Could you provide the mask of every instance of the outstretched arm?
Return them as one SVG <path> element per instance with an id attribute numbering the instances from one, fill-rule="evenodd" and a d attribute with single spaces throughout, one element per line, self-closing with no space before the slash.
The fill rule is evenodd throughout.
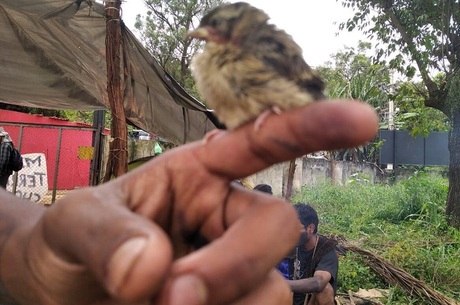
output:
<path id="1" fill-rule="evenodd" d="M 373 109 L 363 103 L 338 101 L 317 103 L 267 118 L 262 129 L 256 130 L 251 123 L 213 138 L 204 145 L 200 142 L 182 146 L 163 155 L 127 174 L 103 185 L 74 191 L 49 208 L 39 207 L 0 191 L 0 282 L 12 297 L 21 304 L 56 305 L 104 304 L 108 305 L 131 304 L 186 304 L 190 305 L 219 304 L 289 304 L 290 290 L 280 275 L 273 271 L 273 267 L 297 242 L 299 233 L 296 213 L 292 207 L 280 199 L 244 189 L 231 182 L 235 179 L 250 175 L 275 163 L 289 160 L 313 151 L 355 146 L 371 139 L 376 134 L 377 122 Z M 201 240 L 207 240 L 208 244 L 198 249 L 197 244 Z"/>

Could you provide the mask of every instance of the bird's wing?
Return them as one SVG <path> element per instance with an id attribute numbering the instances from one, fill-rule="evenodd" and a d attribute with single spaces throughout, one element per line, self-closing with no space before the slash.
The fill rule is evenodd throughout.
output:
<path id="1" fill-rule="evenodd" d="M 256 35 L 252 36 L 251 40 L 253 40 L 251 53 L 255 55 L 258 59 L 262 61 L 277 74 L 295 82 L 299 87 L 304 89 L 311 94 L 316 94 L 320 97 L 324 88 L 324 82 L 308 64 L 303 60 L 301 48 L 294 42 L 290 36 L 283 31 L 274 29 L 271 25 L 260 29 Z"/>

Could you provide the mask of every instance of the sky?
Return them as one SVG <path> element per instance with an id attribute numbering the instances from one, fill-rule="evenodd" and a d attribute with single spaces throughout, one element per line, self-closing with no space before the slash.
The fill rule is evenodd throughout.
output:
<path id="1" fill-rule="evenodd" d="M 270 22 L 289 33 L 302 48 L 304 57 L 308 64 L 314 67 L 325 64 L 329 60 L 331 55 L 343 50 L 345 46 L 352 47 L 356 47 L 359 40 L 366 40 L 365 36 L 357 31 L 351 33 L 338 30 L 338 24 L 354 15 L 351 9 L 345 8 L 335 0 L 245 0 L 250 4 L 263 10 L 271 17 Z M 122 17 L 126 25 L 135 33 L 134 25 L 136 14 L 144 15 L 146 11 L 143 0 L 125 0 L 122 4 Z"/>

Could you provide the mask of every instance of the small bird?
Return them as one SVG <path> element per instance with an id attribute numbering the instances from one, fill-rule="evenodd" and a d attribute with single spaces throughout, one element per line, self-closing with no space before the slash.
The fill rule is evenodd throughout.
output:
<path id="1" fill-rule="evenodd" d="M 198 89 L 208 106 L 213 109 L 220 121 L 226 125 L 227 129 L 233 129 L 251 120 L 264 117 L 271 112 L 278 112 L 307 104 L 324 98 L 323 94 L 324 84 L 322 80 L 308 64 L 303 60 L 301 48 L 293 41 L 292 37 L 285 32 L 268 23 L 269 17 L 265 12 L 244 2 L 222 5 L 212 10 L 203 17 L 198 28 L 188 33 L 189 37 L 206 41 L 203 52 L 195 56 L 192 61 L 192 73 Z"/>

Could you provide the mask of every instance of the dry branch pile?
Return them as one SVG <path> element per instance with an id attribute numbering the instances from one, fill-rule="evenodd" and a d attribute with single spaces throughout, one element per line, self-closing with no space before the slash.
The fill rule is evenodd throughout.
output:
<path id="1" fill-rule="evenodd" d="M 410 295 L 414 294 L 424 299 L 428 300 L 431 304 L 446 305 L 460 305 L 460 303 L 444 295 L 430 287 L 425 283 L 409 274 L 402 269 L 395 266 L 374 254 L 368 251 L 347 243 L 342 240 L 339 240 L 340 246 L 343 250 L 353 252 L 361 256 L 371 269 L 383 278 L 388 283 L 399 286 Z"/>

